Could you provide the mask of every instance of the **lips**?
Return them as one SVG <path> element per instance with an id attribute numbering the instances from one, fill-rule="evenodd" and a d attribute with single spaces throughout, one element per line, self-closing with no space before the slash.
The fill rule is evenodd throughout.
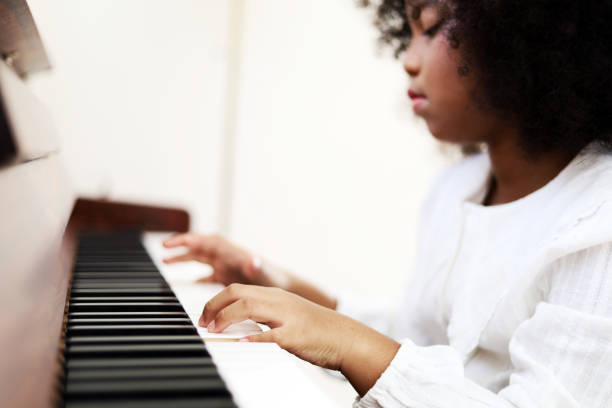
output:
<path id="1" fill-rule="evenodd" d="M 412 105 L 413 111 L 417 114 L 423 110 L 427 104 L 427 97 L 422 93 L 418 91 L 412 89 L 408 90 L 408 97 L 412 100 Z"/>
<path id="2" fill-rule="evenodd" d="M 409 91 L 408 89 L 408 95 L 411 100 L 420 99 L 426 99 L 426 98 L 424 94 L 414 90 L 410 89 Z"/>

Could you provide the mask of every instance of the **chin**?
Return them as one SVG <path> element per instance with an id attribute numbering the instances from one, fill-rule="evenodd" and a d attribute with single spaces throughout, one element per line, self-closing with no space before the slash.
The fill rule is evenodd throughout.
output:
<path id="1" fill-rule="evenodd" d="M 452 130 L 447 126 L 443 127 L 438 124 L 427 121 L 427 125 L 429 130 L 431 134 L 437 141 L 450 144 L 457 145 L 458 147 L 475 144 L 477 141 L 470 140 L 468 132 L 464 132 L 454 126 Z"/>
<path id="2" fill-rule="evenodd" d="M 443 142 L 451 143 L 455 143 L 456 137 L 457 136 L 455 132 L 452 132 L 455 134 L 449 134 L 449 132 L 444 132 L 441 128 L 431 121 L 427 120 L 426 121 L 427 126 L 432 136 L 437 140 Z"/>

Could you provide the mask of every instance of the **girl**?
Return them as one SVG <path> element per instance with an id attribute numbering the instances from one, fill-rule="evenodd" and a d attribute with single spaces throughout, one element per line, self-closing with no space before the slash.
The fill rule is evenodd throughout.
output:
<path id="1" fill-rule="evenodd" d="M 286 271 L 255 258 L 246 251 L 217 236 L 178 235 L 164 242 L 167 247 L 186 246 L 187 254 L 166 260 L 174 262 L 196 259 L 215 268 L 209 280 L 230 285 L 207 303 L 198 324 L 216 332 L 247 318 L 268 324 L 272 330 L 242 340 L 251 342 L 272 341 L 301 358 L 321 366 L 342 371 L 358 393 L 356 407 L 579 407 L 612 407 L 612 175 L 612 122 L 612 1 L 526 0 L 461 0 L 419 1 L 384 0 L 377 7 L 377 22 L 384 41 L 394 46 L 412 83 L 408 92 L 415 114 L 423 118 L 434 138 L 461 146 L 479 146 L 479 151 L 439 176 L 423 208 L 416 270 L 395 316 L 380 332 L 368 327 L 366 307 L 330 296 Z"/>

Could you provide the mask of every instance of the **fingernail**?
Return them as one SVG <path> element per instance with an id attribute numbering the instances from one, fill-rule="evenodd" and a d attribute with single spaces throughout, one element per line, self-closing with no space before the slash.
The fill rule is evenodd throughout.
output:
<path id="1" fill-rule="evenodd" d="M 249 339 L 247 338 L 243 338 L 239 339 L 239 342 L 249 342 Z"/>
<path id="2" fill-rule="evenodd" d="M 208 324 L 207 329 L 210 333 L 211 332 L 215 330 L 215 321 L 213 321 L 215 320 L 211 321 L 209 325 Z"/>

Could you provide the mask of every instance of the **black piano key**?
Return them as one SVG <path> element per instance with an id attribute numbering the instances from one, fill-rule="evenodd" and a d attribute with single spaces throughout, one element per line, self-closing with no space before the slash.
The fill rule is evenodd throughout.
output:
<path id="1" fill-rule="evenodd" d="M 73 283 L 84 284 L 90 283 L 95 284 L 112 283 L 116 282 L 117 283 L 125 284 L 134 283 L 139 284 L 146 283 L 150 283 L 165 284 L 165 282 L 160 276 L 155 277 L 149 277 L 139 278 L 135 277 L 113 278 L 97 278 L 93 279 L 87 278 L 77 278 L 73 280 Z"/>
<path id="2" fill-rule="evenodd" d="M 86 270 L 79 271 L 75 273 L 75 277 L 79 277 L 88 274 L 102 273 L 107 274 L 113 274 L 111 273 L 120 274 L 118 273 L 125 274 L 129 273 L 134 274 L 138 274 L 140 277 L 144 274 L 150 274 L 157 271 L 152 268 L 146 269 L 112 268 L 94 268 Z M 158 274 L 157 277 L 161 278 L 161 275 Z"/>
<path id="3" fill-rule="evenodd" d="M 112 251 L 117 251 L 120 253 L 131 253 L 139 250 L 143 247 L 141 243 L 122 242 L 116 241 L 118 243 L 116 245 L 112 245 L 112 242 L 107 242 L 97 241 L 85 242 L 83 237 L 81 237 L 79 244 L 78 252 L 86 254 L 93 253 L 100 253 Z"/>
<path id="4" fill-rule="evenodd" d="M 202 397 L 175 397 L 170 400 L 157 398 L 158 399 L 150 399 L 144 398 L 136 400 L 122 399 L 116 399 L 101 401 L 80 400 L 74 401 L 68 401 L 65 406 L 68 408 L 165 408 L 169 407 L 178 408 L 236 408 L 236 406 L 229 397 L 218 396 Z"/>
<path id="5" fill-rule="evenodd" d="M 78 272 L 73 275 L 73 279 L 121 279 L 149 279 L 153 278 L 155 279 L 159 279 L 159 273 L 155 272 L 145 271 L 110 271 L 104 272 L 97 271 L 93 272 Z"/>
<path id="6" fill-rule="evenodd" d="M 180 378 L 204 378 L 218 376 L 218 370 L 213 366 L 203 366 L 201 367 L 169 367 L 147 368 L 132 368 L 128 369 L 122 368 L 79 370 L 69 371 L 67 377 L 67 382 L 89 381 L 108 380 L 117 380 L 134 378 L 143 379 Z"/>
<path id="7" fill-rule="evenodd" d="M 142 311 L 144 312 L 149 311 L 153 312 L 158 311 L 183 311 L 183 309 L 179 302 L 135 302 L 131 303 L 123 302 L 118 302 L 114 303 L 71 303 L 69 306 L 69 311 L 74 312 L 102 312 L 125 311 Z"/>
<path id="8" fill-rule="evenodd" d="M 96 251 L 92 249 L 87 250 L 83 249 L 78 253 L 77 259 L 83 259 L 81 258 L 91 259 L 95 259 L 100 258 L 105 259 L 109 257 L 113 259 L 138 260 L 142 260 L 147 261 L 151 258 L 146 254 L 140 251 L 134 249 L 130 250 L 121 251 L 117 249 L 113 250 Z"/>
<path id="9" fill-rule="evenodd" d="M 116 289 L 146 289 L 150 288 L 157 289 L 169 289 L 168 285 L 164 282 L 153 281 L 151 282 L 121 282 L 89 281 L 85 282 L 81 281 L 82 282 L 73 282 L 72 287 L 74 289 L 96 289 L 96 288 L 109 290 Z"/>
<path id="10" fill-rule="evenodd" d="M 171 291 L 171 290 L 164 281 L 156 281 L 149 279 L 138 280 L 136 279 L 97 279 L 93 280 L 87 279 L 84 280 L 78 279 L 72 282 L 72 288 L 79 290 L 92 290 L 103 289 L 109 292 L 119 289 L 123 290 L 126 293 L 121 293 L 115 296 L 129 296 L 128 291 L 136 289 L 142 292 L 141 293 L 137 293 L 132 296 L 148 296 L 145 294 L 147 290 L 162 291 Z M 79 293 L 71 294 L 72 298 L 73 297 L 104 296 L 109 298 L 108 294 L 103 292 L 98 295 L 94 294 L 80 295 Z M 163 295 L 154 294 L 150 296 L 165 296 Z M 174 293 L 171 293 L 166 296 L 174 296 Z"/>
<path id="11" fill-rule="evenodd" d="M 75 264 L 74 271 L 78 273 L 85 272 L 119 272 L 123 271 L 144 272 L 150 272 L 157 271 L 156 266 L 152 263 L 141 263 L 138 265 L 127 265 L 123 263 L 119 262 L 113 263 L 107 263 L 103 265 Z"/>
<path id="12" fill-rule="evenodd" d="M 75 272 L 91 271 L 95 271 L 95 270 L 103 272 L 120 270 L 121 269 L 139 271 L 156 271 L 157 267 L 153 261 L 149 259 L 144 259 L 138 260 L 130 259 L 116 258 L 109 256 L 100 257 L 88 256 L 81 256 L 76 259 L 73 268 Z"/>
<path id="13" fill-rule="evenodd" d="M 130 344 L 126 345 L 122 344 L 104 345 L 71 345 L 66 348 L 66 356 L 69 358 L 81 358 L 85 359 L 98 358 L 103 358 L 112 359 L 126 357 L 173 357 L 206 356 L 207 353 L 202 343 L 198 344 Z"/>
<path id="14" fill-rule="evenodd" d="M 170 335 L 174 334 L 181 335 L 187 335 L 197 333 L 197 331 L 193 325 L 107 325 L 79 325 L 77 326 L 71 326 L 67 327 L 67 334 L 71 336 L 86 336 L 135 335 Z"/>
<path id="15" fill-rule="evenodd" d="M 64 354 L 63 405 L 67 407 L 135 407 L 235 407 L 227 390 L 194 326 L 139 240 L 140 233 L 85 233 L 81 235 L 74 271 L 69 302 Z"/>
<path id="16" fill-rule="evenodd" d="M 88 369 L 131 368 L 156 367 L 181 367 L 204 366 L 214 366 L 211 356 L 203 356 L 201 357 L 193 357 L 181 358 L 177 357 L 135 358 L 125 358 L 108 360 L 98 359 L 66 360 L 66 366 L 70 370 Z"/>
<path id="17" fill-rule="evenodd" d="M 228 392 L 223 381 L 218 378 L 188 379 L 173 379 L 153 380 L 143 379 L 112 381 L 113 380 L 85 382 L 66 382 L 65 394 L 67 399 L 91 398 L 106 399 L 116 398 L 118 396 L 128 396 L 133 398 L 144 397 L 152 398 L 151 397 L 167 395 L 210 395 L 215 394 L 228 395 Z"/>
<path id="18" fill-rule="evenodd" d="M 138 263 L 153 262 L 144 249 L 140 250 L 136 248 L 131 249 L 124 252 L 118 252 L 118 248 L 107 248 L 102 251 L 96 251 L 92 248 L 90 249 L 84 249 L 79 251 L 76 259 L 88 262 L 104 262 L 108 260 L 121 260 L 129 263 L 136 264 Z"/>
<path id="19" fill-rule="evenodd" d="M 150 257 L 140 251 L 136 250 L 131 250 L 121 251 L 116 249 L 114 250 L 96 251 L 92 249 L 86 250 L 79 251 L 78 255 L 76 259 L 101 259 L 103 260 L 108 258 L 117 259 L 121 259 L 129 261 L 131 260 L 142 261 L 150 261 Z"/>
<path id="20" fill-rule="evenodd" d="M 110 296 L 108 297 L 117 296 L 172 296 L 175 294 L 170 289 L 160 288 L 125 289 L 120 288 L 110 289 L 83 289 L 73 288 L 71 291 L 71 296 Z"/>
<path id="21" fill-rule="evenodd" d="M 156 271 L 156 265 L 150 260 L 143 260 L 136 262 L 132 262 L 120 259 L 121 258 L 112 258 L 108 257 L 95 259 L 91 257 L 87 257 L 88 259 L 86 260 L 82 258 L 80 260 L 76 259 L 74 266 L 74 271 L 79 272 L 96 271 L 107 272 L 120 270 L 145 271 L 151 272 Z"/>
<path id="22" fill-rule="evenodd" d="M 113 243 L 108 241 L 107 243 L 100 241 L 93 242 L 95 241 L 86 242 L 87 238 L 81 237 L 79 244 L 78 253 L 92 253 L 107 252 L 112 250 L 116 250 L 120 253 L 130 253 L 138 250 L 143 247 L 141 243 L 123 242 L 116 241 L 118 245 L 108 245 Z"/>
<path id="23" fill-rule="evenodd" d="M 105 267 L 112 267 L 116 266 L 120 267 L 137 268 L 145 267 L 150 268 L 155 268 L 155 263 L 150 258 L 146 257 L 135 259 L 135 257 L 121 256 L 116 257 L 110 253 L 108 254 L 86 255 L 80 255 L 76 258 L 74 266 L 87 268 L 90 267 L 97 267 L 101 265 Z"/>
<path id="24" fill-rule="evenodd" d="M 126 312 L 121 311 L 117 312 L 68 312 L 68 318 L 138 318 L 188 318 L 188 315 L 183 311 L 148 312 Z"/>
<path id="25" fill-rule="evenodd" d="M 174 296 L 126 296 L 104 297 L 86 296 L 88 297 L 79 296 L 71 298 L 71 302 L 80 303 L 103 303 L 132 302 L 177 302 L 177 298 Z"/>
<path id="26" fill-rule="evenodd" d="M 73 285 L 76 284 L 83 286 L 88 284 L 97 285 L 96 287 L 104 288 L 100 285 L 110 284 L 117 283 L 115 284 L 125 285 L 126 288 L 129 288 L 129 284 L 134 284 L 138 285 L 147 284 L 153 284 L 158 285 L 162 287 L 168 288 L 167 283 L 160 276 L 156 278 L 107 278 L 98 278 L 94 279 L 84 278 L 78 278 L 73 280 Z"/>
<path id="27" fill-rule="evenodd" d="M 115 251 L 120 254 L 128 253 L 129 254 L 134 253 L 142 255 L 144 253 L 139 252 L 139 248 L 142 248 L 142 244 L 132 244 L 128 242 L 123 242 L 119 245 L 114 245 L 110 246 L 106 244 L 99 242 L 94 243 L 96 244 L 88 245 L 88 243 L 83 243 L 79 245 L 79 253 L 96 253 L 107 252 L 111 250 Z"/>
<path id="28" fill-rule="evenodd" d="M 79 245 L 79 254 L 88 254 L 109 253 L 128 254 L 133 254 L 144 255 L 141 249 L 143 245 L 132 245 L 128 243 L 122 243 L 119 245 L 109 246 L 104 244 L 96 243 L 88 246 L 87 243 Z"/>
<path id="29" fill-rule="evenodd" d="M 84 266 L 80 266 L 76 265 L 75 268 L 75 273 L 79 274 L 82 273 L 108 272 L 124 272 L 143 273 L 147 273 L 156 272 L 157 270 L 154 265 L 150 265 L 139 267 L 128 267 L 124 265 L 107 265 L 103 267 L 95 266 L 97 267 Z"/>
<path id="30" fill-rule="evenodd" d="M 99 344 L 103 345 L 108 344 L 166 344 L 187 343 L 202 344 L 202 339 L 196 335 L 150 335 L 148 336 L 71 336 L 66 341 L 66 345 L 87 344 Z"/>
<path id="31" fill-rule="evenodd" d="M 75 264 L 75 271 L 77 272 L 81 271 L 85 269 L 91 269 L 95 268 L 100 269 L 116 267 L 124 269 L 137 268 L 154 268 L 154 264 L 150 261 L 146 262 L 128 262 L 122 261 L 108 260 L 106 261 L 82 261 Z"/>
<path id="32" fill-rule="evenodd" d="M 75 274 L 100 273 L 117 273 L 121 272 L 144 273 L 154 273 L 158 271 L 154 264 L 143 264 L 139 266 L 133 266 L 126 265 L 120 261 L 115 263 L 108 263 L 105 265 L 90 265 L 76 264 L 74 268 Z"/>
<path id="33" fill-rule="evenodd" d="M 145 281 L 158 282 L 165 282 L 160 274 L 154 275 L 150 275 L 139 272 L 135 273 L 127 271 L 118 271 L 124 276 L 103 276 L 91 277 L 83 276 L 80 274 L 75 275 L 73 280 L 83 282 L 90 282 L 94 283 L 107 281 L 128 282 L 132 281 L 141 282 Z"/>
<path id="34" fill-rule="evenodd" d="M 75 319 L 68 319 L 67 326 L 86 325 L 149 325 L 173 325 L 182 324 L 187 325 L 191 324 L 191 320 L 188 318 L 134 318 L 94 319 L 83 319 L 79 318 Z"/>

